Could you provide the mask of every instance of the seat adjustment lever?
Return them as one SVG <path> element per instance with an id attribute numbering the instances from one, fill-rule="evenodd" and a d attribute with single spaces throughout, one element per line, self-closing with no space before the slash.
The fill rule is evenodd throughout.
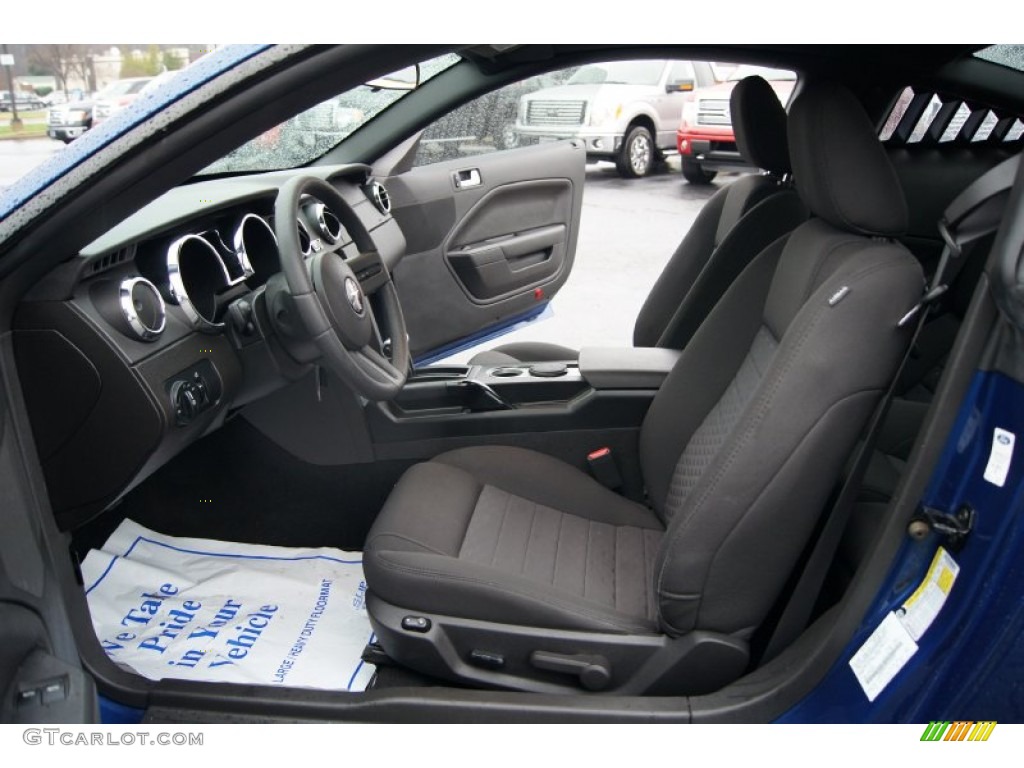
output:
<path id="1" fill-rule="evenodd" d="M 533 651 L 530 656 L 530 662 L 535 668 L 577 676 L 583 688 L 592 691 L 599 691 L 605 689 L 611 681 L 611 674 L 609 662 L 603 656 L 583 654 L 572 655 L 543 651 Z"/>

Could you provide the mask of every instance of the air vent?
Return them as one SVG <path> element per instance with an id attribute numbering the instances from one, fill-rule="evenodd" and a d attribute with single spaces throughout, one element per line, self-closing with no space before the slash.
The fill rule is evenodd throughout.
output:
<path id="1" fill-rule="evenodd" d="M 391 209 L 391 201 L 390 196 L 385 187 L 381 183 L 374 181 L 369 187 L 369 196 L 377 208 L 385 215 L 389 214 Z"/>
<path id="2" fill-rule="evenodd" d="M 343 226 L 337 216 L 322 203 L 318 203 L 315 208 L 315 214 L 318 228 L 321 234 L 332 244 L 336 243 L 341 239 Z"/>
<path id="3" fill-rule="evenodd" d="M 90 268 L 92 274 L 97 274 L 108 270 L 133 258 L 135 253 L 135 246 L 129 246 L 120 250 L 103 256 L 93 262 Z"/>
<path id="4" fill-rule="evenodd" d="M 119 302 L 122 315 L 132 335 L 142 341 L 151 341 L 159 337 L 165 328 L 166 310 L 162 296 L 156 287 L 144 277 L 133 277 L 122 281 L 119 287 Z"/>

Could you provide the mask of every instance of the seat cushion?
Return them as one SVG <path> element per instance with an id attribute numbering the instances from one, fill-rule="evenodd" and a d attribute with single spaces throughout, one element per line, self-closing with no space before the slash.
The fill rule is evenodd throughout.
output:
<path id="1" fill-rule="evenodd" d="M 650 510 L 612 493 L 578 469 L 543 454 L 511 447 L 483 447 L 450 452 L 410 469 L 395 488 L 369 534 L 363 559 L 367 578 L 378 598 L 417 611 L 519 625 L 618 633 L 651 633 L 658 632 L 651 577 L 664 526 Z"/>

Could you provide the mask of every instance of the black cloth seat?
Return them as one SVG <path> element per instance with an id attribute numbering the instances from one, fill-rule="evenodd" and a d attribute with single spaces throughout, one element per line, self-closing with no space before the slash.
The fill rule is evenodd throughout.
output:
<path id="1" fill-rule="evenodd" d="M 786 134 L 786 112 L 768 82 L 754 75 L 739 82 L 730 95 L 731 112 L 737 144 L 744 157 L 767 173 L 743 176 L 710 198 L 666 265 L 644 303 L 634 324 L 633 346 L 682 349 L 723 293 L 758 252 L 805 220 L 808 212 L 785 179 L 791 170 Z M 476 365 L 500 365 L 520 362 L 577 361 L 578 350 L 545 342 L 515 342 L 478 353 L 469 361 Z"/>
<path id="2" fill-rule="evenodd" d="M 654 512 L 606 489 L 580 471 L 546 455 L 511 447 L 481 447 L 452 451 L 411 469 L 393 493 L 375 524 L 368 546 L 373 552 L 374 590 L 390 595 L 416 590 L 418 610 L 442 613 L 450 611 L 454 599 L 470 616 L 491 621 L 607 632 L 658 632 L 656 609 L 648 589 L 664 527 Z M 419 496 L 425 488 L 431 489 L 428 500 Z"/>
<path id="3" fill-rule="evenodd" d="M 919 300 L 924 277 L 918 261 L 893 238 L 904 230 L 907 214 L 902 189 L 866 114 L 851 94 L 837 85 L 809 85 L 793 105 L 789 127 L 798 190 L 815 217 L 758 253 L 700 326 L 657 394 L 641 427 L 638 452 L 651 508 L 623 500 L 564 462 L 516 448 L 470 448 L 441 455 L 403 475 L 369 534 L 364 555 L 370 618 L 385 650 L 397 661 L 428 673 L 529 690 L 550 690 L 552 675 L 578 673 L 583 685 L 621 691 L 656 691 L 659 680 L 675 693 L 714 688 L 743 673 L 746 644 L 777 599 L 878 399 L 888 386 L 910 337 L 896 322 Z M 427 632 L 402 627 L 403 615 L 419 615 L 430 622 Z"/>

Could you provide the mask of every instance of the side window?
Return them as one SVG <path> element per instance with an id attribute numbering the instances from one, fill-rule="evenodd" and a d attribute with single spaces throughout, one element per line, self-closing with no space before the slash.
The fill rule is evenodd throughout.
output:
<path id="1" fill-rule="evenodd" d="M 529 78 L 483 95 L 443 116 L 425 129 L 421 137 L 414 163 L 418 166 L 516 148 L 521 142 L 515 128 L 520 99 L 527 94 L 546 88 L 556 87 L 564 83 L 578 68 L 571 68 Z"/>

